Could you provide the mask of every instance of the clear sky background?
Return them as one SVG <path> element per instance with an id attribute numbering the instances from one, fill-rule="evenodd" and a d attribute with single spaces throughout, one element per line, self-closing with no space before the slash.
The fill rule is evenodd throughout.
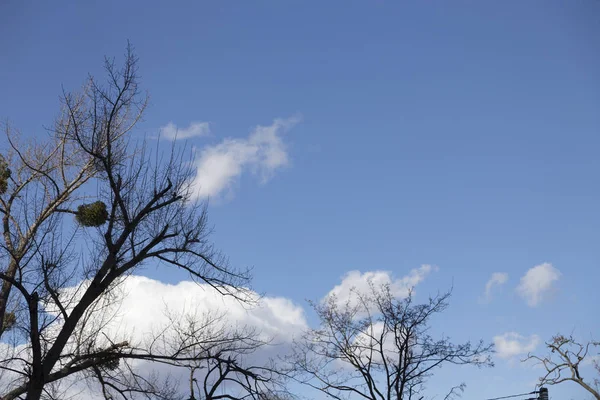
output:
<path id="1" fill-rule="evenodd" d="M 457 339 L 481 338 L 501 345 L 494 370 L 444 369 L 431 384 L 432 393 L 441 393 L 452 383 L 464 381 L 469 385 L 463 399 L 479 399 L 530 391 L 540 372 L 517 361 L 557 331 L 582 338 L 599 337 L 600 218 L 600 1 L 292 1 L 156 2 L 152 1 L 34 2 L 9 0 L 0 3 L 0 116 L 29 136 L 41 135 L 57 113 L 61 87 L 77 89 L 88 73 L 100 74 L 104 55 L 121 57 L 129 39 L 139 55 L 142 86 L 150 92 L 150 106 L 135 135 L 166 136 L 176 125 L 206 160 L 216 153 L 235 164 L 205 164 L 230 168 L 231 174 L 212 185 L 210 211 L 216 245 L 229 255 L 233 264 L 254 267 L 254 289 L 271 296 L 282 296 L 305 308 L 305 299 L 321 299 L 351 271 L 388 271 L 389 279 L 400 278 L 425 263 L 437 266 L 417 287 L 418 297 L 454 286 L 451 308 L 435 321 L 435 329 Z M 555 399 L 585 399 L 581 389 L 568 385 L 550 389 Z M 167 283 L 178 283 L 186 275 L 149 269 L 144 274 Z M 297 122 L 285 132 L 272 122 L 277 118 Z M 261 142 L 256 135 L 255 126 L 272 126 Z M 276 158 L 256 160 L 264 149 Z M 486 296 L 486 286 L 495 272 L 497 278 Z M 311 324 L 315 320 L 308 309 L 305 316 Z"/>

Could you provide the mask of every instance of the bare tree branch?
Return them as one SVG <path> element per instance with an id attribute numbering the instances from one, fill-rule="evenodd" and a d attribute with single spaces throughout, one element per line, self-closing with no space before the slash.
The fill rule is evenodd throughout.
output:
<path id="1" fill-rule="evenodd" d="M 132 398 L 143 393 L 167 399 L 173 384 L 164 391 L 150 380 L 138 375 L 128 363 L 136 360 L 177 365 L 198 360 L 189 355 L 164 353 L 136 347 L 110 337 L 110 345 L 101 345 L 101 328 L 110 318 L 111 303 L 117 302 L 115 289 L 131 274 L 149 263 L 164 268 L 176 268 L 188 273 L 190 277 L 242 302 L 252 303 L 249 271 L 230 268 L 227 259 L 210 244 L 206 204 L 193 202 L 191 185 L 194 172 L 189 163 L 173 146 L 167 154 L 151 151 L 145 142 L 133 143 L 131 133 L 145 111 L 148 98 L 139 90 L 136 56 L 128 46 L 122 68 L 118 68 L 113 60 L 105 59 L 107 79 L 103 84 L 91 76 L 79 94 L 63 91 L 61 111 L 46 139 L 23 144 L 14 128 L 5 127 L 9 151 L 0 157 L 0 209 L 2 238 L 0 245 L 0 333 L 4 342 L 11 338 L 23 348 L 18 354 L 8 354 L 0 359 L 0 371 L 16 377 L 4 387 L 0 386 L 0 398 L 7 400 L 25 397 L 34 400 L 55 395 L 53 389 L 68 377 L 83 375 L 94 376 L 111 398 Z M 260 374 L 252 375 L 238 364 L 228 362 L 232 371 L 257 381 Z M 119 364 L 121 359 L 124 375 L 118 377 L 107 366 Z"/>
<path id="2" fill-rule="evenodd" d="M 354 298 L 342 305 L 333 295 L 320 303 L 312 303 L 321 323 L 320 328 L 309 330 L 297 344 L 295 353 L 289 372 L 295 379 L 325 393 L 330 397 L 336 399 L 359 398 L 373 400 L 421 399 L 424 385 L 435 369 L 447 364 L 462 365 L 491 366 L 491 346 L 482 342 L 455 344 L 445 337 L 434 339 L 429 333 L 429 321 L 432 316 L 445 310 L 450 293 L 445 293 L 429 299 L 426 304 L 413 304 L 412 292 L 404 299 L 396 299 L 387 285 L 378 287 L 371 283 L 368 293 L 353 292 Z M 464 385 L 459 385 L 451 390 L 446 398 L 453 397 Z"/>
<path id="3" fill-rule="evenodd" d="M 569 381 L 575 382 L 598 400 L 600 400 L 600 368 L 598 364 L 598 357 L 600 353 L 597 352 L 593 358 L 589 352 L 595 349 L 600 349 L 600 342 L 592 341 L 585 343 L 578 342 L 571 336 L 568 337 L 558 334 L 545 344 L 550 353 L 544 356 L 537 356 L 530 353 L 524 361 L 534 361 L 545 369 L 545 373 L 540 379 L 540 386 L 545 385 L 554 385 Z M 581 367 L 587 362 L 599 375 L 591 381 L 584 379 L 581 373 Z"/>

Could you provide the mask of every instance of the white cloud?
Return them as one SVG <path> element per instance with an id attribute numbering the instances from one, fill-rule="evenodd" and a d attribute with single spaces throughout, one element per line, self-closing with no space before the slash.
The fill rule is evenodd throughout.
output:
<path id="1" fill-rule="evenodd" d="M 371 284 L 377 288 L 383 285 L 389 285 L 392 295 L 398 298 L 405 298 L 411 289 L 425 279 L 430 272 L 437 268 L 430 265 L 422 265 L 420 268 L 411 270 L 409 274 L 398 279 L 394 279 L 389 271 L 370 271 L 363 273 L 356 270 L 348 272 L 343 278 L 341 283 L 333 288 L 324 299 L 326 299 L 331 296 L 335 296 L 338 304 L 346 304 L 348 301 L 352 305 L 355 293 L 367 293 L 370 289 Z"/>
<path id="2" fill-rule="evenodd" d="M 178 128 L 177 125 L 170 121 L 168 124 L 160 128 L 160 132 L 161 136 L 168 140 L 189 139 L 187 138 L 207 136 L 210 134 L 210 124 L 207 122 L 193 122 L 186 128 Z"/>
<path id="3" fill-rule="evenodd" d="M 487 301 L 491 300 L 492 290 L 494 286 L 499 286 L 505 284 L 508 280 L 508 274 L 506 273 L 495 272 L 487 282 L 485 286 L 485 298 Z"/>
<path id="4" fill-rule="evenodd" d="M 262 339 L 272 339 L 277 346 L 266 346 L 255 353 L 244 356 L 244 360 L 260 365 L 267 362 L 269 358 L 290 351 L 292 339 L 308 327 L 303 309 L 288 299 L 279 297 L 262 297 L 256 307 L 250 307 L 241 303 L 233 298 L 220 295 L 210 286 L 189 281 L 183 281 L 174 285 L 168 284 L 142 276 L 129 276 L 113 291 L 118 302 L 110 301 L 103 304 L 104 308 L 86 324 L 86 332 L 98 329 L 96 347 L 108 346 L 109 342 L 116 343 L 124 341 L 143 347 L 158 332 L 162 332 L 168 338 L 175 334 L 170 317 L 192 318 L 197 318 L 199 324 L 208 313 L 224 316 L 216 322 L 220 326 L 212 326 L 204 333 L 208 335 L 222 327 L 232 330 L 245 327 L 254 328 Z M 153 370 L 185 379 L 189 371 L 163 367 L 155 363 L 142 363 L 133 361 L 137 372 L 149 373 Z M 0 342 L 0 360 L 8 359 L 16 352 L 23 352 L 24 345 L 13 347 L 9 344 Z M 8 374 L 0 375 L 0 393 L 20 383 L 15 376 Z M 69 288 L 60 293 L 63 299 L 73 298 L 76 302 L 83 292 L 74 288 Z M 92 398 L 84 382 L 76 388 L 85 392 L 79 398 Z M 258 293 L 250 292 L 251 298 L 258 299 Z M 51 306 L 47 306 L 46 311 L 56 313 Z M 88 282 L 83 282 L 81 286 L 85 287 Z M 29 358 L 25 353 L 20 357 Z M 69 378 L 66 383 L 74 383 Z M 19 363 L 13 365 L 21 367 Z"/>
<path id="5" fill-rule="evenodd" d="M 384 332 L 385 326 L 383 322 L 379 321 L 373 324 L 363 327 L 358 335 L 357 334 L 352 343 L 352 349 L 356 356 L 362 358 L 366 361 L 370 358 L 375 362 L 382 362 L 382 354 L 387 358 L 398 359 L 400 351 L 398 345 L 395 341 L 395 334 L 407 335 L 406 328 L 401 328 L 402 334 L 391 331 L 389 329 Z M 410 343 L 415 344 L 413 336 L 408 339 Z"/>
<path id="6" fill-rule="evenodd" d="M 528 270 L 526 274 L 522 277 L 516 290 L 519 295 L 526 300 L 527 304 L 531 307 L 536 307 L 545 298 L 549 291 L 553 288 L 553 284 L 560 278 L 561 274 L 559 270 L 555 268 L 549 263 L 543 263 Z"/>
<path id="7" fill-rule="evenodd" d="M 303 309 L 285 298 L 271 297 L 266 297 L 260 300 L 259 306 L 250 309 L 231 297 L 224 297 L 207 285 L 202 285 L 189 281 L 183 281 L 175 285 L 166 284 L 156 280 L 140 276 L 132 276 L 125 279 L 122 290 L 126 295 L 121 304 L 116 317 L 110 323 L 108 327 L 124 333 L 144 335 L 151 331 L 153 327 L 161 326 L 169 322 L 164 312 L 166 307 L 172 313 L 180 314 L 191 311 L 199 315 L 205 312 L 226 313 L 226 319 L 229 326 L 244 325 L 255 327 L 268 336 L 298 332 L 306 326 Z M 258 298 L 256 293 L 251 295 Z"/>
<path id="8" fill-rule="evenodd" d="M 196 170 L 196 175 L 193 181 L 193 190 L 195 198 L 205 198 L 218 195 L 231 188 L 235 181 L 247 170 L 260 179 L 261 183 L 266 183 L 279 168 L 286 166 L 289 162 L 289 157 L 286 150 L 286 146 L 281 137 L 282 133 L 290 129 L 300 121 L 297 117 L 287 119 L 277 119 L 269 126 L 256 126 L 247 138 L 239 139 L 226 139 L 216 145 L 203 148 L 195 162 Z"/>
<path id="9" fill-rule="evenodd" d="M 501 358 L 507 359 L 521 355 L 525 355 L 530 352 L 533 352 L 540 342 L 539 336 L 534 334 L 528 337 L 523 336 L 515 332 L 507 332 L 502 335 L 496 336 L 493 339 L 497 355 Z"/>

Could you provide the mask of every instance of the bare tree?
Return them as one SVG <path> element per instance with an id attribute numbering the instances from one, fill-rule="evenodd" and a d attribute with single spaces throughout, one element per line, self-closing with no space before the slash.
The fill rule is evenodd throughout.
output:
<path id="1" fill-rule="evenodd" d="M 251 399 L 258 400 L 263 398 L 263 393 L 286 392 L 282 383 L 277 383 L 281 375 L 270 365 L 261 366 L 245 365 L 244 356 L 249 351 L 256 351 L 263 344 L 257 343 L 244 344 L 247 348 L 240 352 L 236 349 L 201 358 L 197 366 L 191 368 L 191 380 L 195 385 L 201 399 L 210 400 L 224 399 L 237 400 Z M 192 396 L 190 400 L 195 399 L 192 385 L 190 385 Z M 195 374 L 196 370 L 202 374 L 198 379 Z"/>
<path id="2" fill-rule="evenodd" d="M 284 377 L 277 372 L 272 361 L 256 354 L 270 345 L 270 340 L 263 338 L 257 329 L 245 326 L 240 327 L 232 326 L 223 315 L 208 311 L 202 315 L 169 313 L 168 323 L 162 327 L 155 327 L 154 331 L 148 333 L 146 341 L 135 345 L 131 342 L 116 343 L 102 350 L 107 353 L 84 372 L 83 377 L 91 383 L 92 391 L 101 392 L 106 399 L 123 398 L 133 398 L 139 393 L 159 399 L 201 399 L 205 400 L 228 399 L 234 400 L 259 399 L 262 392 L 285 393 Z M 189 397 L 182 395 L 187 391 L 179 378 L 188 370 L 187 385 Z M 155 370 L 157 366 L 164 367 L 162 373 Z"/>
<path id="3" fill-rule="evenodd" d="M 446 364 L 461 365 L 468 364 L 478 366 L 492 365 L 490 358 L 491 346 L 480 342 L 474 345 L 470 343 L 454 344 L 446 336 L 435 340 L 429 333 L 430 318 L 446 309 L 449 293 L 436 296 L 424 304 L 414 304 L 412 293 L 403 299 L 396 299 L 388 285 L 377 287 L 371 283 L 369 293 L 354 292 L 355 297 L 344 304 L 340 304 L 337 298 L 331 296 L 321 303 L 312 303 L 320 321 L 320 328 L 309 330 L 297 346 L 291 373 L 299 380 L 335 399 L 347 399 L 356 398 L 376 400 L 424 399 L 423 391 L 427 380 L 437 368 Z M 459 385 L 451 390 L 446 398 L 450 398 L 463 389 L 464 385 Z"/>
<path id="4" fill-rule="evenodd" d="M 540 386 L 545 385 L 554 385 L 570 381 L 576 383 L 592 395 L 595 399 L 600 400 L 600 362 L 599 358 L 600 354 L 600 342 L 594 341 L 590 341 L 586 343 L 579 342 L 571 336 L 567 337 L 559 334 L 552 337 L 551 341 L 545 344 L 550 353 L 542 357 L 530 354 L 523 362 L 533 360 L 542 365 L 546 372 L 540 379 Z M 596 374 L 596 377 L 592 379 L 585 379 L 582 375 L 581 367 L 587 364 Z M 592 354 L 595 348 L 596 350 L 595 354 Z"/>
<path id="5" fill-rule="evenodd" d="M 0 208 L 2 239 L 0 246 L 0 333 L 3 343 L 11 343 L 0 361 L 0 370 L 12 378 L 5 387 L 0 387 L 0 398 L 7 400 L 19 398 L 36 399 L 54 397 L 50 389 L 69 376 L 94 374 L 103 387 L 109 387 L 111 371 L 120 360 L 143 359 L 158 362 L 173 354 L 154 354 L 146 349 L 138 349 L 130 343 L 101 335 L 103 325 L 110 316 L 105 313 L 110 303 L 118 300 L 115 290 L 130 274 L 151 262 L 163 268 L 177 268 L 187 272 L 194 279 L 209 285 L 221 293 L 246 301 L 249 279 L 249 271 L 232 269 L 224 258 L 210 243 L 205 204 L 193 201 L 192 177 L 194 172 L 184 155 L 173 150 L 166 154 L 151 150 L 145 143 L 135 144 L 130 133 L 142 116 L 147 104 L 147 97 L 139 91 L 137 75 L 137 60 L 129 47 L 121 69 L 112 60 L 106 59 L 107 82 L 103 85 L 91 76 L 80 93 L 63 93 L 61 110 L 46 140 L 25 141 L 8 125 L 5 130 L 8 147 L 0 158 Z M 124 398 L 136 393 L 153 393 L 160 398 L 167 398 L 147 379 L 141 379 L 133 370 L 119 378 L 119 397 Z"/>
<path id="6" fill-rule="evenodd" d="M 170 347 L 169 353 L 175 355 L 168 361 L 171 365 L 189 370 L 189 382 L 190 400 L 198 399 L 211 400 L 223 399 L 238 400 L 250 399 L 255 400 L 260 399 L 262 393 L 281 394 L 286 392 L 284 376 L 278 372 L 274 360 L 260 356 L 259 352 L 272 344 L 270 338 L 266 338 L 255 328 L 246 326 L 236 327 L 229 324 L 224 315 L 208 312 L 201 316 L 189 314 L 182 318 L 171 315 L 167 334 L 162 340 L 157 336 L 148 347 L 152 352 L 157 345 L 162 349 Z"/>

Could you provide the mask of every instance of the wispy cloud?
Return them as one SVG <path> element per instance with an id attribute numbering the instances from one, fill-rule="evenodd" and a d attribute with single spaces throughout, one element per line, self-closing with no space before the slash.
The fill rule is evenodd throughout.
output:
<path id="1" fill-rule="evenodd" d="M 530 352 L 533 352 L 540 342 L 539 336 L 534 334 L 528 337 L 526 337 L 515 332 L 507 332 L 502 335 L 494 336 L 493 341 L 495 346 L 496 354 L 501 358 L 507 359 L 521 355 L 525 355 Z"/>
<path id="2" fill-rule="evenodd" d="M 323 300 L 335 296 L 336 301 L 340 304 L 352 303 L 357 300 L 355 295 L 368 293 L 372 285 L 376 288 L 386 285 L 390 288 L 391 294 L 397 298 L 404 298 L 408 296 L 410 290 L 425 279 L 428 274 L 438 268 L 430 265 L 422 265 L 421 267 L 411 270 L 408 275 L 395 279 L 389 271 L 370 271 L 362 273 L 356 270 L 348 272 L 343 278 L 340 284 L 336 286 L 327 294 Z"/>
<path id="3" fill-rule="evenodd" d="M 543 263 L 528 270 L 526 274 L 520 279 L 520 283 L 516 289 L 517 293 L 524 299 L 530 307 L 534 307 L 540 304 L 545 299 L 547 295 L 552 289 L 555 282 L 559 280 L 561 274 L 559 270 L 555 268 L 549 263 Z"/>
<path id="4" fill-rule="evenodd" d="M 492 291 L 495 286 L 500 286 L 504 284 L 508 281 L 508 273 L 496 272 L 492 274 L 492 275 L 485 285 L 485 291 L 484 295 L 485 301 L 490 301 L 492 297 Z"/>
<path id="5" fill-rule="evenodd" d="M 178 128 L 176 124 L 170 121 L 169 123 L 161 127 L 160 130 L 161 137 L 171 141 L 175 140 L 184 139 L 188 139 L 193 137 L 197 137 L 208 136 L 210 133 L 210 122 L 193 122 L 189 124 L 187 128 Z"/>
<path id="6" fill-rule="evenodd" d="M 226 139 L 216 145 L 206 147 L 199 151 L 199 155 L 195 161 L 196 173 L 193 183 L 194 198 L 204 198 L 218 196 L 226 191 L 231 190 L 232 186 L 246 170 L 257 177 L 261 183 L 266 183 L 274 174 L 277 170 L 289 164 L 289 157 L 286 146 L 281 136 L 285 132 L 300 122 L 298 117 L 284 119 L 275 119 L 271 125 L 255 127 L 247 138 L 235 139 Z"/>

